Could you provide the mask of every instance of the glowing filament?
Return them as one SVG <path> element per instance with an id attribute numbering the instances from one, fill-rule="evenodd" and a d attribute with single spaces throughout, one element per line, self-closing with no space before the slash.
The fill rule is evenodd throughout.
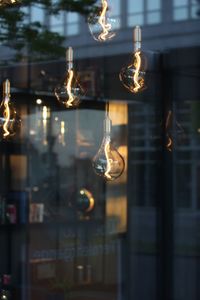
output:
<path id="1" fill-rule="evenodd" d="M 139 72 L 140 74 L 141 62 L 141 53 L 142 52 L 139 51 L 135 52 L 135 56 L 134 67 L 135 65 L 134 75 L 133 80 L 134 78 L 134 84 L 135 86 L 133 90 L 136 94 L 144 85 L 144 80 L 142 79 L 140 79 Z"/>
<path id="2" fill-rule="evenodd" d="M 102 28 L 102 32 L 103 31 L 98 37 L 99 40 L 101 41 L 105 41 L 108 35 L 110 30 L 111 30 L 111 24 L 107 23 L 106 22 L 106 13 L 108 6 L 108 4 L 106 0 L 102 0 L 102 11 L 98 21 Z"/>
<path id="3" fill-rule="evenodd" d="M 3 126 L 4 134 L 3 132 L 3 137 L 6 137 L 10 135 L 10 133 L 8 129 L 8 125 L 10 121 L 10 112 L 9 103 L 9 99 L 10 98 L 6 97 L 4 103 L 5 111 L 4 109 L 4 114 L 5 122 Z"/>
<path id="4" fill-rule="evenodd" d="M 172 140 L 168 135 L 168 140 L 166 146 L 167 150 L 171 152 L 172 152 L 172 144 L 173 144 Z"/>
<path id="5" fill-rule="evenodd" d="M 107 163 L 107 168 L 105 174 L 105 175 L 107 179 L 111 179 L 112 178 L 110 174 L 109 173 L 111 170 L 111 165 L 112 159 L 109 159 L 108 155 L 109 149 L 109 142 L 110 141 L 106 142 L 104 150 L 105 150 L 105 154 Z"/>
<path id="6" fill-rule="evenodd" d="M 72 82 L 74 74 L 74 73 L 72 69 L 70 69 L 69 71 L 68 69 L 69 77 L 67 83 L 67 87 L 68 99 L 66 105 L 70 107 L 71 106 L 73 106 L 74 97 L 72 93 Z"/>

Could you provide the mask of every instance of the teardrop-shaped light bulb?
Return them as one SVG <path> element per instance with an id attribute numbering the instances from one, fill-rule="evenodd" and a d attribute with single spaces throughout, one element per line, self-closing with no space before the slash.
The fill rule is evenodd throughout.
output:
<path id="1" fill-rule="evenodd" d="M 7 78 L 3 83 L 3 97 L 2 101 L 0 105 L 0 139 L 7 139 L 14 135 L 17 131 L 21 125 L 21 121 L 17 113 L 13 103 L 10 98 L 10 82 Z"/>
<path id="2" fill-rule="evenodd" d="M 110 134 L 111 130 L 111 121 L 108 116 L 107 116 L 104 122 L 104 135 L 102 143 L 97 153 L 93 159 L 93 167 L 96 173 L 100 176 L 109 181 L 111 181 L 116 179 L 121 176 L 124 170 L 125 164 L 124 160 L 120 153 L 118 152 L 116 148 L 114 148 L 111 142 L 111 138 Z"/>
<path id="3" fill-rule="evenodd" d="M 98 0 L 95 4 L 97 8 L 95 12 L 91 14 L 88 18 L 88 24 L 91 34 L 96 41 L 103 42 L 108 41 L 114 38 L 116 34 L 116 30 L 118 27 L 119 21 L 117 18 L 113 18 L 112 15 L 112 9 L 111 9 L 107 0 Z"/>
<path id="4" fill-rule="evenodd" d="M 58 101 L 65 105 L 66 108 L 71 108 L 76 107 L 80 104 L 81 98 L 84 94 L 84 92 L 81 86 L 78 81 L 76 73 L 73 68 L 73 51 L 72 47 L 67 48 L 66 56 L 67 68 L 65 76 L 63 82 L 55 88 L 54 92 L 56 97 Z"/>
<path id="5" fill-rule="evenodd" d="M 142 91 L 146 88 L 145 79 L 146 70 L 147 64 L 147 60 L 145 56 L 141 50 L 141 28 L 137 25 L 134 29 L 134 51 L 132 55 L 131 54 L 131 59 L 129 64 L 121 69 L 119 76 L 120 80 L 126 89 L 133 93 L 137 93 Z"/>

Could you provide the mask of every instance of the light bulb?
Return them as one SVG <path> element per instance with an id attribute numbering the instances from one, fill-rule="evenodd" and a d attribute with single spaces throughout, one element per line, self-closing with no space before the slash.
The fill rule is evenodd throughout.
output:
<path id="1" fill-rule="evenodd" d="M 67 68 L 65 77 L 63 82 L 55 88 L 54 92 L 56 97 L 58 101 L 65 105 L 66 108 L 72 108 L 78 106 L 80 102 L 81 98 L 82 95 L 83 97 L 84 92 L 77 79 L 75 72 L 73 68 L 73 51 L 72 47 L 69 47 L 66 52 L 66 56 Z"/>
<path id="2" fill-rule="evenodd" d="M 10 98 L 10 82 L 7 78 L 3 83 L 3 97 L 2 101 L 0 105 L 0 138 L 2 139 L 6 139 L 14 135 L 20 126 L 21 125 L 21 121 L 17 114 L 16 110 Z"/>
<path id="3" fill-rule="evenodd" d="M 102 143 L 97 153 L 93 159 L 93 167 L 96 173 L 100 176 L 109 181 L 114 180 L 121 176 L 124 170 L 125 165 L 124 160 L 120 153 L 113 146 L 111 142 L 111 121 L 107 115 L 104 121 L 104 135 Z"/>
<path id="4" fill-rule="evenodd" d="M 84 188 L 83 188 L 81 189 L 80 189 L 78 194 L 77 201 L 77 207 L 79 211 L 85 213 L 89 213 L 93 210 L 95 205 L 95 201 L 93 196 L 91 192 L 88 190 Z"/>
<path id="5" fill-rule="evenodd" d="M 110 40 L 115 37 L 116 33 L 115 30 L 118 26 L 118 22 L 116 18 L 113 18 L 110 16 L 111 14 L 110 8 L 107 0 L 100 0 L 96 3 L 97 7 L 96 12 L 89 16 L 88 19 L 88 23 L 89 29 L 93 37 L 96 41 L 103 42 Z"/>
<path id="6" fill-rule="evenodd" d="M 141 43 L 142 39 L 141 32 L 141 28 L 137 25 L 134 29 L 134 35 L 133 33 L 134 43 L 134 51 L 132 55 L 131 56 L 131 61 L 128 65 L 128 66 L 122 68 L 120 73 L 119 76 L 120 80 L 125 87 L 126 88 L 131 92 L 133 93 L 137 93 L 142 91 L 146 88 L 145 83 L 145 73 L 147 62 L 146 58 L 141 50 Z"/>

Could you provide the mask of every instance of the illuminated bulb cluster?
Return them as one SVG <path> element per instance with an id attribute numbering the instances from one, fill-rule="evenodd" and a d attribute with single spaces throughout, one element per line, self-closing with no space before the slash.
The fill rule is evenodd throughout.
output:
<path id="1" fill-rule="evenodd" d="M 21 124 L 20 118 L 18 116 L 14 106 L 10 98 L 10 80 L 6 79 L 3 84 L 3 98 L 0 107 L 0 138 L 2 139 L 6 139 L 14 135 L 20 126 Z"/>
<path id="2" fill-rule="evenodd" d="M 55 88 L 54 92 L 56 97 L 58 101 L 65 105 L 66 108 L 71 108 L 76 107 L 80 104 L 81 96 L 83 96 L 84 92 L 77 79 L 75 72 L 73 68 L 73 51 L 72 47 L 69 47 L 66 52 L 66 58 L 67 68 L 65 77 L 62 83 Z"/>
<path id="3" fill-rule="evenodd" d="M 97 153 L 93 159 L 93 167 L 96 173 L 100 176 L 104 178 L 105 180 L 110 181 L 114 180 L 121 176 L 124 170 L 125 165 L 124 160 L 120 153 L 113 146 L 111 142 L 111 121 L 108 115 L 106 115 L 106 117 L 104 121 L 104 135 L 101 146 Z"/>
<path id="4" fill-rule="evenodd" d="M 142 91 L 146 88 L 145 83 L 145 79 L 146 59 L 141 50 L 141 28 L 137 25 L 134 30 L 134 51 L 132 56 L 131 57 L 131 61 L 128 65 L 128 66 L 122 68 L 120 73 L 119 76 L 120 80 L 126 89 L 133 93 L 137 93 Z"/>

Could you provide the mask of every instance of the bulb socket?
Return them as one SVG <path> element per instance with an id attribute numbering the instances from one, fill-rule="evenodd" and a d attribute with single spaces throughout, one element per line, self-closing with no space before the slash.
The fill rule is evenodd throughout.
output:
<path id="1" fill-rule="evenodd" d="M 141 27 L 140 26 L 136 26 L 134 29 L 133 33 L 134 49 L 134 50 L 138 50 L 141 49 L 142 35 Z"/>
<path id="2" fill-rule="evenodd" d="M 10 96 L 10 82 L 7 78 L 3 83 L 3 95 L 6 96 Z"/>
<path id="3" fill-rule="evenodd" d="M 66 60 L 68 65 L 68 69 L 72 69 L 73 67 L 73 48 L 72 47 L 68 47 L 66 51 Z"/>
<path id="4" fill-rule="evenodd" d="M 112 121 L 111 121 L 109 117 L 106 117 L 104 121 L 104 131 L 106 134 L 110 134 L 111 132 Z"/>

